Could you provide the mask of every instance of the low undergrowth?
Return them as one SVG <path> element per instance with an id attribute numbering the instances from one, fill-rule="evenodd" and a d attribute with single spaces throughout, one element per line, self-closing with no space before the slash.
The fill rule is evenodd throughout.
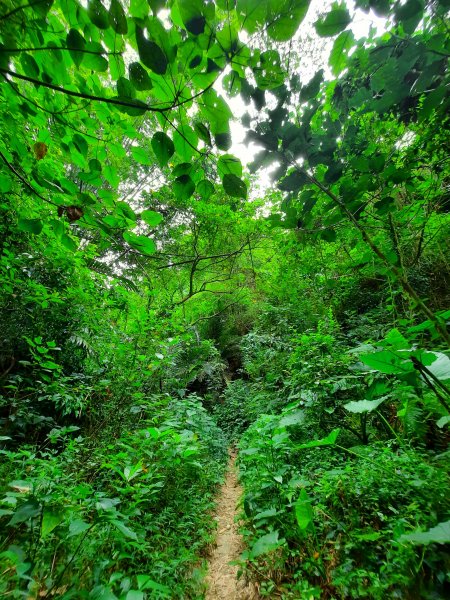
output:
<path id="1" fill-rule="evenodd" d="M 102 440 L 101 445 L 67 432 L 63 447 L 54 448 L 50 439 L 46 449 L 23 445 L 18 451 L 2 450 L 1 487 L 2 571 L 0 593 L 13 598 L 83 598 L 136 600 L 146 598 L 197 598 L 202 585 L 202 557 L 212 539 L 214 525 L 205 516 L 212 510 L 214 491 L 221 478 L 227 457 L 224 439 L 216 424 L 195 397 L 173 400 L 168 397 L 152 397 L 140 400 L 140 405 L 134 408 L 136 418 L 120 436 Z"/>
<path id="2" fill-rule="evenodd" d="M 307 449 L 295 442 L 296 421 L 300 414 L 290 411 L 280 417 L 262 416 L 247 432 L 240 443 L 239 466 L 245 492 L 242 513 L 245 524 L 243 531 L 249 549 L 244 555 L 248 569 L 262 581 L 262 596 L 272 597 L 276 590 L 286 598 L 432 598 L 446 597 L 446 572 L 449 566 L 448 555 L 439 545 L 424 546 L 412 544 L 405 536 L 418 529 L 425 531 L 448 519 L 449 507 L 447 491 L 449 481 L 444 469 L 448 455 L 425 455 L 396 447 L 395 443 L 351 448 L 346 451 L 326 448 Z"/>
<path id="3" fill-rule="evenodd" d="M 416 349 L 417 335 L 426 330 L 427 325 L 381 330 L 368 312 L 365 328 L 360 328 L 360 345 L 354 346 L 355 337 L 338 324 L 330 311 L 314 329 L 292 333 L 287 326 L 273 330 L 274 344 L 268 344 L 267 325 L 261 323 L 262 335 L 252 337 L 253 345 L 244 362 L 247 378 L 246 382 L 232 382 L 225 395 L 232 400 L 218 407 L 219 419 L 232 439 L 240 437 L 238 462 L 244 493 L 241 509 L 246 550 L 242 557 L 242 569 L 259 583 L 262 597 L 323 599 L 446 598 L 450 589 L 448 548 L 450 505 L 447 492 L 449 456 L 447 449 L 445 383 L 450 377 L 450 359 L 440 351 L 426 352 Z"/>

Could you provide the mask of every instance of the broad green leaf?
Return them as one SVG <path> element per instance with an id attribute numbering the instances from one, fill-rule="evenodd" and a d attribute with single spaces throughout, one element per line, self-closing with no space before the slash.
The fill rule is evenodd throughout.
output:
<path id="1" fill-rule="evenodd" d="M 144 600 L 145 597 L 143 592 L 136 590 L 129 590 L 127 593 L 125 600 Z"/>
<path id="2" fill-rule="evenodd" d="M 41 529 L 41 538 L 45 538 L 48 535 L 62 522 L 64 517 L 61 513 L 53 512 L 49 509 L 45 509 L 42 520 Z"/>
<path id="3" fill-rule="evenodd" d="M 100 29 L 107 29 L 110 25 L 108 12 L 100 0 L 89 0 L 88 5 L 88 15 L 91 21 L 94 25 Z"/>
<path id="4" fill-rule="evenodd" d="M 33 78 L 38 78 L 40 71 L 39 67 L 35 59 L 30 54 L 22 53 L 20 59 L 21 65 L 25 74 Z"/>
<path id="5" fill-rule="evenodd" d="M 196 187 L 196 192 L 201 196 L 203 200 L 207 201 L 215 191 L 214 185 L 209 181 L 205 179 L 199 182 Z"/>
<path id="6" fill-rule="evenodd" d="M 85 55 L 83 52 L 86 46 L 86 42 L 83 36 L 75 29 L 70 29 L 69 33 L 67 34 L 66 43 L 73 61 L 78 68 L 81 64 Z"/>
<path id="7" fill-rule="evenodd" d="M 172 170 L 172 177 L 176 178 L 181 176 L 182 175 L 191 175 L 193 166 L 191 163 L 187 162 L 183 162 L 176 165 Z"/>
<path id="8" fill-rule="evenodd" d="M 225 154 L 220 157 L 218 161 L 218 171 L 221 178 L 228 174 L 232 174 L 240 178 L 242 175 L 242 166 L 241 161 L 237 158 L 230 154 Z"/>
<path id="9" fill-rule="evenodd" d="M 159 213 L 155 211 L 151 210 L 144 210 L 140 215 L 143 220 L 149 225 L 152 226 L 156 226 L 160 224 L 163 220 L 163 216 Z"/>
<path id="10" fill-rule="evenodd" d="M 124 240 L 133 248 L 139 252 L 146 255 L 153 255 L 156 251 L 156 246 L 154 241 L 146 236 L 134 234 L 133 232 L 124 232 L 123 235 Z"/>
<path id="11" fill-rule="evenodd" d="M 166 586 L 154 581 L 150 576 L 141 574 L 136 576 L 137 583 L 140 590 L 152 590 L 166 594 L 171 594 L 170 588 Z"/>
<path id="12" fill-rule="evenodd" d="M 191 197 L 195 190 L 195 185 L 190 176 L 185 174 L 175 179 L 173 186 L 173 190 L 176 198 L 181 201 L 186 201 Z"/>
<path id="13" fill-rule="evenodd" d="M 166 72 L 168 64 L 168 60 L 162 49 L 154 42 L 145 38 L 143 30 L 139 27 L 136 27 L 136 38 L 140 60 L 148 68 L 156 74 L 160 75 L 164 75 Z"/>
<path id="14" fill-rule="evenodd" d="M 410 343 L 397 328 L 392 328 L 385 337 L 381 345 L 389 348 L 394 350 L 405 349 L 409 348 L 411 345 Z"/>
<path id="15" fill-rule="evenodd" d="M 117 91 L 118 97 L 125 99 L 133 99 L 136 95 L 134 87 L 130 81 L 124 77 L 119 77 L 116 84 Z"/>
<path id="16" fill-rule="evenodd" d="M 143 148 L 136 146 L 131 147 L 131 152 L 134 159 L 139 163 L 146 166 L 153 164 L 154 160 L 148 151 Z"/>
<path id="17" fill-rule="evenodd" d="M 340 432 L 340 428 L 336 428 L 327 436 L 319 440 L 314 440 L 310 442 L 299 445 L 295 447 L 299 449 L 304 449 L 325 446 L 334 445 L 338 437 Z"/>
<path id="18" fill-rule="evenodd" d="M 97 585 L 91 590 L 90 595 L 92 599 L 99 600 L 120 600 L 114 593 L 110 586 L 101 585 Z"/>
<path id="19" fill-rule="evenodd" d="M 120 0 L 111 0 L 109 11 L 109 21 L 111 26 L 117 34 L 124 35 L 128 32 L 128 27 L 125 13 Z"/>
<path id="20" fill-rule="evenodd" d="M 136 214 L 127 202 L 122 201 L 118 201 L 117 203 L 116 201 L 116 211 L 119 215 L 123 215 L 126 219 L 128 219 L 133 222 L 136 222 L 137 218 Z"/>
<path id="21" fill-rule="evenodd" d="M 313 522 L 314 514 L 310 498 L 304 488 L 302 488 L 299 497 L 294 505 L 294 509 L 297 522 L 300 531 L 306 531 Z"/>
<path id="22" fill-rule="evenodd" d="M 275 516 L 279 513 L 276 508 L 270 508 L 259 513 L 254 516 L 254 520 L 260 520 L 269 518 Z"/>
<path id="23" fill-rule="evenodd" d="M 201 97 L 200 106 L 200 115 L 209 126 L 212 134 L 216 137 L 218 135 L 226 136 L 230 137 L 229 130 L 229 121 L 233 115 L 231 109 L 221 95 L 220 97 L 215 90 L 211 88 L 206 91 Z M 218 143 L 219 148 L 223 149 L 219 144 L 216 138 L 216 143 Z M 226 145 L 224 141 L 222 145 Z M 231 138 L 229 141 L 231 145 Z"/>
<path id="24" fill-rule="evenodd" d="M 156 156 L 160 166 L 166 166 L 169 160 L 175 151 L 175 147 L 173 141 L 163 132 L 156 132 L 152 138 L 151 142 L 152 148 Z"/>
<path id="25" fill-rule="evenodd" d="M 253 545 L 251 551 L 251 557 L 254 558 L 267 553 L 274 550 L 284 543 L 285 539 L 279 539 L 279 535 L 278 531 L 274 531 L 259 538 Z"/>
<path id="26" fill-rule="evenodd" d="M 7 485 L 17 491 L 24 494 L 31 492 L 33 488 L 33 484 L 30 482 L 22 480 L 15 480 L 11 482 Z M 33 346 L 34 342 L 33 342 L 27 338 L 27 342 L 32 346 Z M 7 439 L 12 439 L 10 438 L 4 438 Z"/>
<path id="27" fill-rule="evenodd" d="M 202 0 L 177 0 L 178 7 L 182 21 L 188 31 L 194 35 L 198 35 L 203 33 L 205 29 L 206 19 L 203 13 L 204 4 Z"/>
<path id="28" fill-rule="evenodd" d="M 85 51 L 83 61 L 83 66 L 87 69 L 93 70 L 99 72 L 104 72 L 108 70 L 108 60 L 102 55 L 105 51 L 101 44 L 92 42 L 87 42 L 85 47 Z"/>
<path id="29" fill-rule="evenodd" d="M 377 409 L 380 404 L 390 396 L 385 396 L 374 400 L 370 400 L 352 401 L 344 405 L 344 408 L 350 412 L 355 413 L 360 413 L 371 412 L 376 409 Z"/>
<path id="30" fill-rule="evenodd" d="M 414 370 L 413 364 L 409 361 L 405 361 L 402 357 L 392 351 L 385 350 L 377 352 L 359 356 L 361 361 L 372 369 L 388 374 L 401 374 L 410 372 Z"/>
<path id="31" fill-rule="evenodd" d="M 268 0 L 268 11 L 266 20 L 268 24 L 267 31 L 269 37 L 276 41 L 281 42 L 288 41 L 293 37 L 302 21 L 305 17 L 309 8 L 310 0 Z"/>
<path id="32" fill-rule="evenodd" d="M 436 424 L 441 429 L 447 425 L 450 424 L 450 416 L 448 415 L 446 416 L 444 416 L 439 419 Z"/>
<path id="33" fill-rule="evenodd" d="M 136 90 L 141 91 L 151 90 L 153 86 L 152 82 L 146 70 L 142 66 L 139 62 L 134 62 L 129 65 L 129 77 L 131 82 Z"/>
<path id="34" fill-rule="evenodd" d="M 72 138 L 72 141 L 76 149 L 82 156 L 86 158 L 87 157 L 88 149 L 88 144 L 85 137 L 81 134 L 75 133 Z"/>
<path id="35" fill-rule="evenodd" d="M 307 101 L 316 98 L 319 92 L 323 79 L 324 70 L 320 69 L 311 79 L 306 85 L 303 85 L 300 91 L 300 99 L 303 101 Z"/>
<path id="36" fill-rule="evenodd" d="M 319 36 L 324 37 L 328 37 L 333 36 L 340 32 L 348 26 L 351 21 L 350 15 L 345 5 L 338 5 L 334 4 L 332 10 L 324 17 L 315 22 L 314 26 Z"/>
<path id="37" fill-rule="evenodd" d="M 21 231 L 31 233 L 36 235 L 40 234 L 43 228 L 43 222 L 39 219 L 26 219 L 20 218 L 18 222 L 18 229 Z"/>
<path id="38" fill-rule="evenodd" d="M 279 422 L 279 427 L 284 427 L 294 425 L 298 425 L 304 422 L 305 418 L 305 414 L 303 410 L 296 410 L 298 411 L 291 412 L 283 415 Z"/>
<path id="39" fill-rule="evenodd" d="M 173 138 L 176 151 L 180 158 L 185 161 L 190 161 L 195 154 L 198 142 L 198 139 L 193 129 L 184 121 L 173 133 Z"/>
<path id="40" fill-rule="evenodd" d="M 130 0 L 130 12 L 131 16 L 141 19 L 145 19 L 149 12 L 149 5 L 147 1 L 139 0 Z"/>
<path id="41" fill-rule="evenodd" d="M 240 25 L 248 32 L 252 34 L 265 25 L 267 16 L 268 4 L 268 0 L 237 0 L 236 5 L 236 10 Z"/>
<path id="42" fill-rule="evenodd" d="M 60 240 L 63 246 L 67 249 L 72 252 L 76 251 L 78 247 L 78 245 L 74 239 L 68 235 L 66 234 L 62 234 Z"/>
<path id="43" fill-rule="evenodd" d="M 206 143 L 206 144 L 211 145 L 211 136 L 208 128 L 202 123 L 198 121 L 194 121 L 194 130 L 198 137 Z"/>
<path id="44" fill-rule="evenodd" d="M 41 511 L 41 506 L 36 499 L 31 499 L 26 502 L 20 505 L 15 512 L 8 524 L 12 526 L 17 524 L 22 523 L 39 515 Z"/>
<path id="45" fill-rule="evenodd" d="M 287 191 L 298 192 L 305 184 L 309 182 L 308 176 L 304 173 L 300 171 L 296 170 L 285 177 L 278 184 L 278 188 L 283 191 Z"/>
<path id="46" fill-rule="evenodd" d="M 349 50 L 355 45 L 355 40 L 352 30 L 347 31 L 343 31 L 336 39 L 330 54 L 329 61 L 333 75 L 339 75 L 344 68 L 346 67 Z"/>
<path id="47" fill-rule="evenodd" d="M 91 525 L 80 519 L 79 519 L 72 521 L 69 526 L 69 532 L 68 537 L 79 535 L 82 533 L 86 532 L 91 526 Z"/>
<path id="48" fill-rule="evenodd" d="M 398 541 L 403 543 L 406 542 L 410 542 L 416 545 L 427 545 L 431 543 L 445 544 L 450 543 L 450 520 L 445 522 L 440 523 L 434 527 L 424 532 L 419 531 L 409 534 L 400 536 Z"/>
<path id="49" fill-rule="evenodd" d="M 443 381 L 450 380 L 450 358 L 445 354 L 441 352 L 426 353 L 431 354 L 436 358 L 426 368 L 438 379 Z"/>
<path id="50" fill-rule="evenodd" d="M 396 22 L 401 22 L 405 33 L 412 34 L 421 20 L 423 15 L 424 3 L 422 0 L 408 0 L 403 4 L 397 3 L 394 8 L 395 18 Z"/>
<path id="51" fill-rule="evenodd" d="M 136 540 L 138 539 L 136 533 L 132 530 L 126 525 L 123 522 L 116 519 L 112 519 L 111 522 L 124 536 L 131 539 Z"/>
<path id="52" fill-rule="evenodd" d="M 244 181 L 243 182 L 240 178 L 233 174 L 226 174 L 223 178 L 223 186 L 226 193 L 230 196 L 235 198 L 239 198 L 246 199 L 247 195 L 247 187 Z"/>
<path id="53" fill-rule="evenodd" d="M 278 51 L 274 50 L 267 50 L 260 55 L 258 64 L 254 66 L 253 73 L 258 87 L 260 91 L 265 90 L 272 90 L 278 88 L 283 84 L 286 74 L 281 64 L 281 59 Z M 255 94 L 253 94 L 252 99 L 258 104 Z"/>
<path id="54" fill-rule="evenodd" d="M 224 132 L 222 133 L 218 133 L 214 135 L 214 139 L 217 146 L 220 150 L 227 150 L 231 147 L 232 143 L 231 136 L 229 132 Z"/>
<path id="55" fill-rule="evenodd" d="M 45 18 L 51 7 L 54 1 L 55 0 L 41 0 L 40 2 L 32 3 L 30 1 L 30 8 L 38 14 L 41 18 Z"/>

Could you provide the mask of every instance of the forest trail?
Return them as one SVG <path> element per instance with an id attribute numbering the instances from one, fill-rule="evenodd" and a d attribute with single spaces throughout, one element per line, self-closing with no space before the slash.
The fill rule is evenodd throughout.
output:
<path id="1" fill-rule="evenodd" d="M 221 488 L 218 500 L 215 518 L 218 524 L 216 546 L 209 561 L 208 573 L 206 579 L 208 588 L 204 600 L 255 600 L 259 597 L 254 586 L 245 584 L 244 580 L 237 580 L 238 566 L 229 563 L 238 560 L 242 550 L 242 541 L 237 529 L 237 524 L 235 523 L 236 509 L 242 490 L 237 480 L 236 468 L 235 464 L 236 456 L 231 454 L 225 481 Z"/>

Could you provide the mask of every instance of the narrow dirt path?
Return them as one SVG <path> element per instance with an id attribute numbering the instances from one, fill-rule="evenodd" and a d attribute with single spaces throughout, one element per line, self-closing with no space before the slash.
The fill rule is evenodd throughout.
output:
<path id="1" fill-rule="evenodd" d="M 256 600 L 258 596 L 253 586 L 247 584 L 241 579 L 237 579 L 238 565 L 230 565 L 230 561 L 237 561 L 242 551 L 242 540 L 237 530 L 237 526 L 235 522 L 236 507 L 242 492 L 237 480 L 235 461 L 235 455 L 231 455 L 227 475 L 219 495 L 215 518 L 218 523 L 218 528 L 216 540 L 216 546 L 210 559 L 206 581 L 208 588 L 204 600 Z"/>

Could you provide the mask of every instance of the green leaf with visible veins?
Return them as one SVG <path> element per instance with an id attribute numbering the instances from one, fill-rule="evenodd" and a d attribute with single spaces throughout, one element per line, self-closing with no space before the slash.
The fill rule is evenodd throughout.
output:
<path id="1" fill-rule="evenodd" d="M 232 174 L 238 177 L 242 177 L 242 165 L 240 160 L 234 156 L 230 154 L 225 154 L 220 157 L 218 161 L 218 171 L 220 176 L 223 177 L 227 174 Z"/>
<path id="2" fill-rule="evenodd" d="M 335 40 L 329 59 L 329 64 L 334 75 L 337 75 L 346 67 L 349 50 L 353 47 L 355 40 L 352 30 L 348 30 L 341 33 Z"/>
<path id="3" fill-rule="evenodd" d="M 440 523 L 434 527 L 424 532 L 418 531 L 413 533 L 400 536 L 399 543 L 410 542 L 416 545 L 427 545 L 431 543 L 445 544 L 450 543 L 450 520 L 445 522 Z"/>
<path id="4" fill-rule="evenodd" d="M 355 413 L 360 413 L 371 412 L 376 409 L 377 409 L 380 404 L 390 396 L 385 396 L 374 400 L 370 400 L 352 401 L 344 405 L 344 408 L 350 412 Z"/>

